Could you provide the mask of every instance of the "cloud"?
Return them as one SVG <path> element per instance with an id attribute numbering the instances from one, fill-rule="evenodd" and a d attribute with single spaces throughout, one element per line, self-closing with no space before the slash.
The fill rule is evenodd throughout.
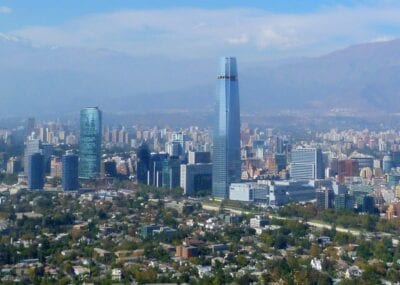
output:
<path id="1" fill-rule="evenodd" d="M 0 14 L 8 14 L 12 13 L 12 9 L 6 6 L 0 6 Z"/>
<path id="2" fill-rule="evenodd" d="M 237 44 L 245 44 L 249 42 L 249 37 L 245 34 L 243 34 L 236 37 L 233 37 L 226 39 L 226 42 L 230 44 L 236 45 Z"/>
<path id="3" fill-rule="evenodd" d="M 320 54 L 344 46 L 362 42 L 368 42 L 372 39 L 386 38 L 400 36 L 400 5 L 383 3 L 383 4 L 328 7 L 315 12 L 292 14 L 278 14 L 260 9 L 197 9 L 187 8 L 160 10 L 130 10 L 86 16 L 58 26 L 32 26 L 10 32 L 10 34 L 29 39 L 33 44 L 97 48 L 106 48 L 141 56 L 207 57 L 213 57 L 217 55 L 230 54 L 251 58 L 262 57 L 278 57 Z M 384 27 L 390 27 L 389 31 Z"/>

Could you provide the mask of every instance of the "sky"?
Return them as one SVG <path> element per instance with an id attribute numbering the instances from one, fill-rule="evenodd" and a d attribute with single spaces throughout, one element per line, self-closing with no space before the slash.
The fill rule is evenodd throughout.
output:
<path id="1" fill-rule="evenodd" d="M 267 0 L 217 0 L 152 0 L 146 1 L 130 0 L 83 0 L 79 1 L 63 0 L 37 0 L 33 1 L 19 0 L 0 0 L 0 35 L 7 38 L 19 38 L 35 46 L 66 47 L 93 49 L 108 49 L 141 57 L 154 56 L 192 58 L 214 57 L 220 55 L 236 55 L 249 60 L 282 58 L 304 56 L 316 56 L 351 45 L 365 42 L 384 41 L 400 37 L 400 1 L 388 0 L 377 1 L 373 0 Z"/>

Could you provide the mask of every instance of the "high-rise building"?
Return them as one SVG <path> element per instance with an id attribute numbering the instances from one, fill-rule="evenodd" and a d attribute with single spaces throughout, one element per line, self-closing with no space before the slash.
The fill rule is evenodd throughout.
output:
<path id="1" fill-rule="evenodd" d="M 333 208 L 335 196 L 333 190 L 328 188 L 324 188 L 320 189 L 317 189 L 316 194 L 316 204 L 319 209 L 326 209 Z"/>
<path id="2" fill-rule="evenodd" d="M 293 150 L 291 154 L 290 173 L 291 179 L 296 180 L 307 180 L 324 179 L 324 169 L 322 151 L 317 148 L 299 148 Z"/>
<path id="3" fill-rule="evenodd" d="M 79 189 L 78 172 L 78 164 L 79 164 L 78 160 L 78 156 L 72 153 L 66 153 L 68 154 L 62 156 L 62 186 L 65 192 L 66 191 L 74 191 Z"/>
<path id="4" fill-rule="evenodd" d="M 211 157 L 210 152 L 199 152 L 189 151 L 188 156 L 188 162 L 189 164 L 204 163 L 211 163 Z"/>
<path id="5" fill-rule="evenodd" d="M 54 152 L 54 148 L 52 144 L 46 143 L 42 143 L 41 146 L 41 153 L 43 154 L 44 158 L 44 168 L 45 174 L 49 174 L 51 170 L 51 158 Z"/>
<path id="6" fill-rule="evenodd" d="M 21 169 L 21 162 L 19 158 L 15 157 L 11 157 L 8 161 L 7 163 L 7 167 L 6 172 L 8 174 L 17 174 Z"/>
<path id="7" fill-rule="evenodd" d="M 344 183 L 346 177 L 351 177 L 358 176 L 359 174 L 359 167 L 358 162 L 357 160 L 347 159 L 345 160 L 339 160 L 338 163 L 338 180 L 340 183 Z"/>
<path id="8" fill-rule="evenodd" d="M 79 167 L 79 176 L 83 178 L 94 178 L 99 176 L 100 172 L 101 151 L 102 131 L 102 112 L 96 107 L 89 107 L 81 110 L 80 117 L 80 142 L 79 148 L 80 152 L 79 156 L 80 160 Z"/>
<path id="9" fill-rule="evenodd" d="M 335 208 L 341 210 L 347 209 L 350 210 L 354 210 L 355 201 L 353 196 L 352 196 L 348 194 L 340 194 L 335 197 Z"/>
<path id="10" fill-rule="evenodd" d="M 103 162 L 104 172 L 104 176 L 107 177 L 117 177 L 117 165 L 116 161 L 111 159 L 112 160 L 107 160 Z"/>
<path id="11" fill-rule="evenodd" d="M 35 119 L 33 118 L 28 118 L 28 119 L 26 123 L 26 134 L 27 136 L 31 135 L 35 128 Z"/>
<path id="12" fill-rule="evenodd" d="M 40 153 L 41 151 L 41 144 L 40 140 L 34 137 L 30 137 L 26 142 L 25 146 L 24 161 L 24 167 L 26 174 L 28 171 L 28 164 L 29 156 L 36 153 Z"/>
<path id="13" fill-rule="evenodd" d="M 42 190 L 44 185 L 44 156 L 40 153 L 35 153 L 30 155 L 29 154 L 27 168 L 28 184 L 28 188 L 32 190 Z"/>
<path id="14" fill-rule="evenodd" d="M 151 153 L 150 158 L 150 160 L 147 184 L 152 185 L 158 187 L 162 187 L 162 183 L 163 165 L 163 161 L 168 159 L 168 154 L 164 152 L 162 153 Z"/>
<path id="15" fill-rule="evenodd" d="M 385 174 L 390 172 L 392 168 L 392 164 L 393 164 L 390 156 L 387 155 L 383 157 L 383 171 Z"/>
<path id="16" fill-rule="evenodd" d="M 53 177 L 62 177 L 62 161 L 60 157 L 52 157 L 50 164 L 51 165 L 50 176 Z"/>
<path id="17" fill-rule="evenodd" d="M 218 97 L 217 122 L 214 128 L 213 147 L 213 166 L 212 193 L 214 197 L 226 199 L 229 198 L 229 184 L 241 181 L 241 161 L 240 138 L 240 108 L 238 82 L 238 77 L 236 59 L 232 57 L 226 57 L 221 59 L 220 64 L 220 70 L 217 78 L 218 82 L 217 93 Z"/>
<path id="18" fill-rule="evenodd" d="M 176 157 L 168 157 L 170 158 L 166 159 L 162 162 L 162 187 L 168 189 L 172 189 L 176 188 L 180 186 L 180 164 L 181 164 L 180 160 Z"/>
<path id="19" fill-rule="evenodd" d="M 147 184 L 148 178 L 147 180 L 149 170 L 150 168 L 150 152 L 149 148 L 145 143 L 138 148 L 137 155 L 136 172 L 137 178 L 137 182 L 143 184 Z"/>
<path id="20" fill-rule="evenodd" d="M 184 188 L 184 194 L 189 196 L 193 195 L 204 194 L 209 194 L 212 186 L 212 163 L 197 163 L 195 164 L 181 164 L 180 169 L 180 185 L 183 190 Z"/>

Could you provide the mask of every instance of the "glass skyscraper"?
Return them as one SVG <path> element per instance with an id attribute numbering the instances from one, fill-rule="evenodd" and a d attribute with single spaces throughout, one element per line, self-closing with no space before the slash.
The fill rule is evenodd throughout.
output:
<path id="1" fill-rule="evenodd" d="M 66 191 L 74 191 L 79 189 L 78 170 L 78 156 L 72 153 L 67 152 L 67 154 L 62 156 L 62 186 L 65 192 Z"/>
<path id="2" fill-rule="evenodd" d="M 28 183 L 28 188 L 32 190 L 42 190 L 44 185 L 44 156 L 40 153 L 35 153 L 30 155 L 29 154 L 28 161 L 27 169 Z"/>
<path id="3" fill-rule="evenodd" d="M 213 164 L 212 187 L 212 193 L 214 197 L 225 199 L 229 198 L 229 186 L 231 183 L 240 182 L 241 178 L 240 134 L 240 108 L 238 86 L 238 79 L 236 59 L 232 57 L 225 57 L 220 60 L 220 70 L 217 79 L 218 80 L 217 93 L 218 101 L 216 125 L 214 129 L 213 142 Z"/>
<path id="4" fill-rule="evenodd" d="M 96 107 L 89 107 L 81 110 L 80 117 L 80 129 L 79 160 L 79 176 L 82 178 L 94 178 L 99 176 L 100 172 L 101 152 L 102 130 L 102 112 Z"/>

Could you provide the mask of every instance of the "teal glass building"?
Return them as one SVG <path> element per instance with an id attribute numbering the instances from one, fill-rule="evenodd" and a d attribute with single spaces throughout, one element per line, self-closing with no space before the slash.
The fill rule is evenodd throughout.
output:
<path id="1" fill-rule="evenodd" d="M 231 183 L 240 182 L 241 178 L 240 134 L 240 108 L 239 95 L 237 65 L 236 59 L 232 57 L 225 57 L 220 60 L 220 68 L 217 80 L 217 118 L 213 136 L 213 163 L 212 186 L 212 193 L 214 197 L 224 199 L 229 199 L 229 186 Z"/>
<path id="2" fill-rule="evenodd" d="M 102 129 L 102 112 L 96 107 L 89 107 L 81 110 L 80 115 L 80 124 L 79 161 L 79 177 L 87 179 L 99 177 L 100 173 L 101 153 Z"/>

